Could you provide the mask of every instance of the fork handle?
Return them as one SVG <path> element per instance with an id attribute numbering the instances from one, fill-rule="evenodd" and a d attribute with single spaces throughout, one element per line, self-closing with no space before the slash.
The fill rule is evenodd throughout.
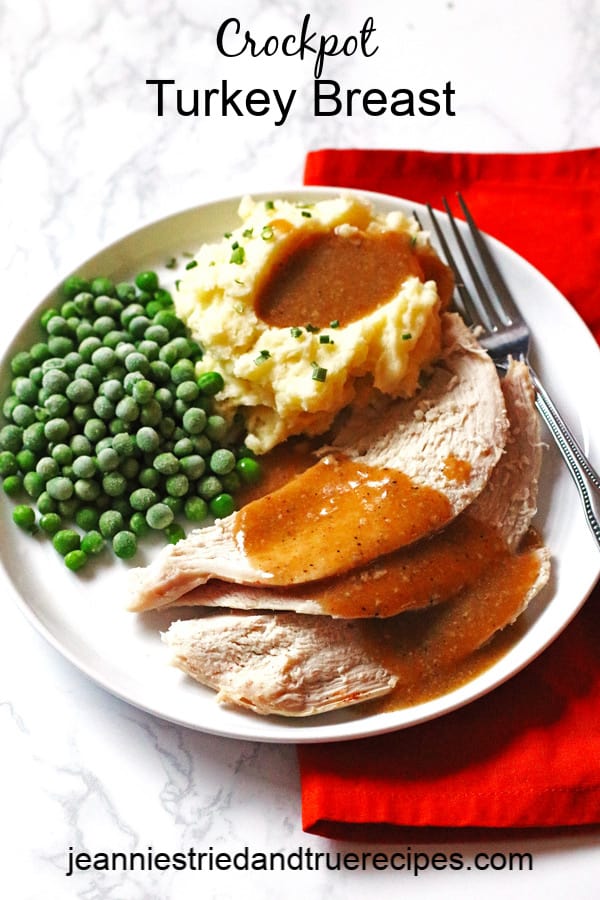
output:
<path id="1" fill-rule="evenodd" d="M 558 412 L 535 372 L 530 369 L 536 392 L 536 407 L 547 425 L 574 481 L 583 504 L 588 524 L 600 549 L 600 477 L 589 461 L 576 439 Z"/>

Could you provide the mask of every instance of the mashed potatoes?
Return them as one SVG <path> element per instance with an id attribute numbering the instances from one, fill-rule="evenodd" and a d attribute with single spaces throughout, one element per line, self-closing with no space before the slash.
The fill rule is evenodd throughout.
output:
<path id="1" fill-rule="evenodd" d="M 417 250 L 426 243 L 414 221 L 397 212 L 377 216 L 368 204 L 350 195 L 311 204 L 296 204 L 280 200 L 264 203 L 245 198 L 238 209 L 242 224 L 215 244 L 203 245 L 175 293 L 176 309 L 206 350 L 198 370 L 222 372 L 227 386 L 217 399 L 225 413 L 241 408 L 246 414 L 248 447 L 261 454 L 294 433 L 318 434 L 327 430 L 337 413 L 361 392 L 372 388 L 393 396 L 410 396 L 416 389 L 420 372 L 439 352 L 439 298 L 435 281 L 425 279 Z"/>

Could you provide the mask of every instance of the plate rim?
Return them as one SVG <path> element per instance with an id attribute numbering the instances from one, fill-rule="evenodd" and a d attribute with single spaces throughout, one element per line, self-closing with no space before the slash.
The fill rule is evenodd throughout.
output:
<path id="1" fill-rule="evenodd" d="M 423 710 L 413 721 L 393 722 L 403 710 L 377 714 L 382 724 L 360 727 L 367 720 L 363 717 L 340 723 L 319 724 L 319 716 L 289 720 L 284 717 L 263 717 L 249 712 L 250 722 L 257 720 L 263 725 L 268 719 L 270 733 L 258 734 L 251 727 L 232 730 L 211 726 L 210 722 L 190 722 L 177 715 L 171 715 L 137 698 L 133 698 L 63 644 L 22 595 L 5 565 L 4 556 L 0 552 L 0 566 L 13 598 L 24 617 L 49 644 L 91 681 L 125 703 L 170 723 L 217 736 L 267 743 L 295 744 L 326 743 L 359 739 L 411 728 L 451 713 L 480 699 L 514 677 L 542 654 L 563 632 L 585 604 L 600 578 L 600 555 L 597 561 L 595 574 L 578 603 L 573 606 L 561 625 L 530 655 L 518 665 L 474 691 L 468 688 L 478 681 L 480 676 L 442 696 L 407 709 Z M 97 258 L 109 254 L 125 242 L 141 238 L 144 232 L 166 227 L 168 223 L 214 207 L 238 205 L 244 194 L 235 194 L 191 205 L 146 222 L 104 245 L 64 276 L 39 302 L 35 303 L 12 335 L 6 335 L 0 346 L 0 368 L 5 368 L 19 336 L 46 307 L 54 302 L 62 284 L 69 275 L 84 272 L 92 266 Z M 399 210 L 425 210 L 425 205 L 399 196 L 355 188 L 326 185 L 291 187 L 274 190 L 247 191 L 247 195 L 258 200 L 273 198 L 298 199 L 313 196 L 323 199 L 344 195 L 358 196 L 374 204 L 397 204 Z M 597 353 L 600 368 L 600 350 L 589 328 L 577 311 L 547 277 L 517 252 L 488 233 L 487 237 L 515 262 L 526 267 L 534 277 L 543 281 L 545 289 L 553 292 L 565 315 L 569 316 L 589 345 L 589 351 Z M 486 672 L 497 670 L 505 657 L 500 657 Z M 428 707 L 437 705 L 444 697 L 448 699 L 442 709 Z"/>

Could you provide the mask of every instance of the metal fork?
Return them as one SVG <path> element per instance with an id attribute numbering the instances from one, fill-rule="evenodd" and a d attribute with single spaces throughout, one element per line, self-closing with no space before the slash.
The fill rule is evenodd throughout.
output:
<path id="1" fill-rule="evenodd" d="M 558 411 L 528 359 L 531 335 L 528 325 L 521 314 L 481 232 L 476 225 L 460 192 L 457 196 L 479 258 L 477 262 L 467 247 L 447 200 L 442 198 L 455 241 L 471 279 L 474 290 L 469 290 L 434 210 L 427 204 L 427 209 L 436 234 L 447 261 L 455 276 L 457 294 L 456 305 L 468 324 L 480 330 L 480 343 L 487 350 L 501 372 L 505 371 L 510 357 L 522 360 L 528 365 L 535 391 L 536 406 L 552 435 L 574 481 L 583 504 L 589 526 L 600 549 L 600 478 Z M 481 273 L 485 273 L 491 289 L 487 287 Z"/>

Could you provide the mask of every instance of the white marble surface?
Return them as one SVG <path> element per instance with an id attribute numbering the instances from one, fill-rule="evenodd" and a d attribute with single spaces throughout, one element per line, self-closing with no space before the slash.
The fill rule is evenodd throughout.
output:
<path id="1" fill-rule="evenodd" d="M 0 241 L 6 266 L 2 282 L 3 344 L 49 288 L 87 256 L 134 227 L 196 202 L 241 192 L 299 185 L 306 150 L 323 146 L 409 147 L 436 150 L 518 151 L 559 150 L 600 144 L 600 3 L 596 0 L 427 0 L 421 3 L 348 0 L 303 4 L 295 0 L 206 3 L 201 0 L 4 0 L 0 13 Z M 235 742 L 180 729 L 132 708 L 89 682 L 38 635 L 16 609 L 5 586 L 0 681 L 1 881 L 4 895 L 19 900 L 193 898 L 311 896 L 359 897 L 368 889 L 384 897 L 504 897 L 510 890 L 515 896 L 593 898 L 600 880 L 598 835 L 507 841 L 490 848 L 533 852 L 533 873 L 428 872 L 418 878 L 400 873 L 217 873 L 180 872 L 121 874 L 83 872 L 66 879 L 66 850 L 174 850 L 189 847 L 235 852 L 246 844 L 257 850 L 358 849 L 307 836 L 301 831 L 299 783 L 294 747 Z M 317 30 L 345 34 L 358 30 L 368 15 L 374 16 L 380 50 L 370 59 L 337 59 L 328 63 L 324 74 L 350 87 L 441 87 L 449 79 L 456 91 L 454 118 L 313 118 L 310 107 L 311 60 L 222 58 L 215 48 L 215 34 L 222 20 L 235 14 L 258 35 L 296 31 L 308 11 Z M 273 118 L 183 118 L 170 113 L 158 118 L 153 90 L 145 81 L 172 77 L 184 89 L 217 87 L 224 77 L 234 86 L 298 91 L 286 125 L 275 127 Z"/>

